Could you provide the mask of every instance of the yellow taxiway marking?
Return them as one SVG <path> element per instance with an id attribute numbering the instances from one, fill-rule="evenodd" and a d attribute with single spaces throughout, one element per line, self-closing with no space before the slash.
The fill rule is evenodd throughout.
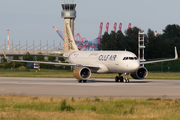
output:
<path id="1" fill-rule="evenodd" d="M 2 92 L 4 89 L 1 89 Z"/>

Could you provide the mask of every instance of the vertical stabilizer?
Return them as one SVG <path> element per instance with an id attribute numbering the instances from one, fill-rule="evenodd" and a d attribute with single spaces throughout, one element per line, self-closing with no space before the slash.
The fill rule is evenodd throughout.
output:
<path id="1" fill-rule="evenodd" d="M 66 32 L 66 36 L 64 40 L 64 53 L 70 52 L 74 52 L 79 51 L 75 43 L 74 38 L 72 34 L 71 28 L 70 27 L 69 22 L 66 22 L 66 26 L 65 24 L 66 29 L 65 34 Z"/>

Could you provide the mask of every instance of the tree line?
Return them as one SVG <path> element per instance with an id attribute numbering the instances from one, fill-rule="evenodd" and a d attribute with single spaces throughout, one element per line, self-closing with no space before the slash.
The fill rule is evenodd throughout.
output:
<path id="1" fill-rule="evenodd" d="M 157 36 L 155 36 L 154 31 L 150 29 L 148 29 L 147 34 L 146 33 L 144 37 L 145 51 L 145 59 L 164 58 L 174 57 L 174 46 L 178 47 L 177 48 L 178 54 L 180 54 L 180 26 L 176 24 L 172 24 L 172 25 L 169 24 L 163 29 L 163 33 L 161 34 L 157 34 Z M 98 46 L 98 50 L 125 50 L 130 51 L 136 54 L 137 56 L 138 52 L 138 34 L 139 30 L 142 31 L 141 29 L 137 27 L 135 27 L 125 30 L 125 34 L 122 33 L 122 31 L 117 31 L 117 33 L 116 33 L 113 31 L 110 33 L 105 32 L 101 39 L 99 44 Z"/>

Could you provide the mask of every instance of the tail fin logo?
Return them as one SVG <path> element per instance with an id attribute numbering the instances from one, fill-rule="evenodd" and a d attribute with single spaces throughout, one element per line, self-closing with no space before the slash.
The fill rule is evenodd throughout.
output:
<path id="1" fill-rule="evenodd" d="M 66 28 L 65 33 L 66 37 L 65 37 L 64 42 L 65 46 L 64 44 L 65 47 L 64 50 L 65 54 L 67 52 L 74 52 L 79 51 L 75 43 L 74 38 L 72 34 L 72 32 L 69 24 L 67 21 L 66 26 Z"/>

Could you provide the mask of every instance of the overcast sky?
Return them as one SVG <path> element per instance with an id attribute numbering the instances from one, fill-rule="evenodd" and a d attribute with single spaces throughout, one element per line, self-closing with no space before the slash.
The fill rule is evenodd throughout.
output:
<path id="1" fill-rule="evenodd" d="M 176 24 L 180 25 L 180 17 L 179 13 L 180 9 L 180 0 L 73 0 L 75 4 L 77 4 L 76 10 L 77 12 L 77 17 L 75 20 L 75 34 L 80 33 L 81 37 L 85 37 L 90 41 L 98 36 L 100 22 L 104 22 L 103 33 L 105 30 L 106 22 L 110 22 L 109 31 L 113 30 L 113 26 L 116 21 L 119 26 L 119 23 L 122 23 L 122 28 L 123 32 L 127 28 L 129 23 L 131 23 L 132 27 L 136 26 L 147 32 L 148 28 L 150 28 L 155 31 L 156 29 L 160 34 L 167 24 Z M 35 44 L 38 45 L 41 39 L 42 44 L 46 44 L 48 39 L 49 44 L 53 44 L 53 39 L 57 45 L 61 39 L 52 27 L 56 26 L 58 30 L 64 32 L 63 18 L 61 18 L 61 4 L 64 3 L 64 0 L 0 0 L 0 44 L 4 44 L 5 39 L 7 39 L 7 33 L 6 29 L 10 29 L 10 45 L 13 39 L 14 44 L 19 44 L 19 40 L 21 40 L 21 44 L 25 44 L 27 39 L 29 45 L 33 43 L 32 41 L 35 40 Z"/>

